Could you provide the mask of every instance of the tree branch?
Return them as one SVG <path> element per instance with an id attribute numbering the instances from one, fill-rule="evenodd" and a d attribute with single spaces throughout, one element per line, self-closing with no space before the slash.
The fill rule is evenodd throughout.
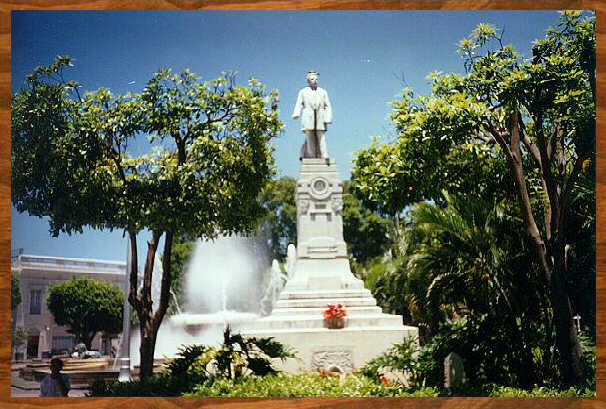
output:
<path id="1" fill-rule="evenodd" d="M 488 137 L 483 135 L 478 131 L 477 131 L 474 136 L 476 138 L 488 144 L 495 144 L 496 142 L 494 138 L 492 137 Z"/>
<path id="2" fill-rule="evenodd" d="M 549 159 L 542 122 L 543 121 L 542 114 L 539 112 L 535 118 L 535 123 L 537 142 L 541 159 L 540 168 L 543 181 L 547 191 L 548 200 L 546 204 L 550 209 L 551 216 L 550 218 L 551 222 L 549 226 L 550 230 L 550 238 L 558 234 L 560 217 L 559 194 L 553 176 L 551 169 L 551 163 Z"/>
<path id="3" fill-rule="evenodd" d="M 496 129 L 494 127 L 491 123 L 487 123 L 486 126 L 495 140 L 506 154 L 509 160 L 511 161 L 513 157 L 512 152 L 503 135 Z"/>
<path id="4" fill-rule="evenodd" d="M 167 231 L 165 237 L 163 252 L 162 263 L 163 272 L 161 285 L 159 305 L 153 318 L 153 325 L 155 330 L 158 329 L 163 319 L 168 307 L 170 295 L 170 288 L 172 281 L 171 259 L 172 251 L 172 245 L 174 233 Z"/>
<path id="5" fill-rule="evenodd" d="M 531 141 L 527 133 L 524 131 L 525 132 L 521 132 L 521 140 L 537 164 L 540 169 L 541 167 L 542 161 L 538 147 Z M 519 117 L 517 121 L 520 121 Z"/>
<path id="6" fill-rule="evenodd" d="M 512 117 L 510 145 L 511 153 L 511 158 L 510 162 L 514 179 L 518 188 L 518 196 L 521 205 L 523 217 L 526 225 L 527 231 L 531 238 L 535 247 L 543 272 L 548 283 L 551 283 L 551 268 L 550 261 L 546 254 L 545 244 L 537 225 L 533 213 L 527 189 L 522 160 L 520 145 L 520 138 L 518 120 L 518 116 L 516 112 Z"/>
<path id="7" fill-rule="evenodd" d="M 561 208 L 559 224 L 563 226 L 564 219 L 568 211 L 568 204 L 572 190 L 577 181 L 581 171 L 583 162 L 588 158 L 586 157 L 579 156 L 576 160 L 570 175 L 567 181 L 561 197 L 561 203 L 560 201 Z M 560 234 L 563 234 L 563 228 L 562 228 Z"/>
<path id="8" fill-rule="evenodd" d="M 139 312 L 141 301 L 140 295 L 138 293 L 138 259 L 137 242 L 137 238 L 136 233 L 129 231 L 131 257 L 130 274 L 129 281 L 130 279 L 130 288 L 129 301 L 135 310 Z"/>
<path id="9" fill-rule="evenodd" d="M 152 231 L 152 238 L 148 242 L 148 248 L 143 280 L 142 293 L 142 299 L 143 307 L 151 309 L 153 300 L 151 298 L 152 282 L 152 278 L 156 251 L 162 232 L 156 231 Z"/>

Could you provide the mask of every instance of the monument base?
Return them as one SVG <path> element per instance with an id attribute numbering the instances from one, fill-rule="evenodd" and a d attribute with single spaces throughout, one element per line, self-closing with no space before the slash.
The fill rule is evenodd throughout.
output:
<path id="1" fill-rule="evenodd" d="M 407 337 L 418 338 L 418 328 L 402 325 L 402 317 L 398 315 L 384 314 L 369 290 L 364 288 L 343 289 L 338 287 L 330 289 L 316 290 L 294 290 L 288 284 L 281 294 L 271 315 L 248 323 L 242 323 L 234 328 L 243 335 L 261 337 L 271 337 L 295 349 L 298 359 L 289 359 L 285 362 L 276 362 L 277 367 L 286 372 L 315 371 L 321 369 L 344 372 L 351 372 L 357 370 L 370 360 L 388 349 L 395 343 L 400 343 Z M 342 304 L 346 312 L 344 329 L 327 329 L 323 314 L 328 304 Z"/>
<path id="2" fill-rule="evenodd" d="M 344 373 L 353 372 L 361 368 L 365 363 L 388 349 L 395 343 L 400 343 L 407 336 L 417 337 L 419 330 L 415 327 L 396 326 L 392 327 L 347 327 L 343 329 L 307 328 L 256 331 L 250 332 L 245 330 L 241 332 L 245 336 L 272 337 L 278 341 L 294 348 L 297 359 L 288 359 L 284 362 L 279 361 L 275 362 L 275 366 L 282 371 L 293 373 L 308 371 L 318 371 L 322 369 L 329 371 L 336 371 Z"/>
<path id="3" fill-rule="evenodd" d="M 303 159 L 296 190 L 298 246 L 295 265 L 292 273 L 270 315 L 248 323 L 242 323 L 233 329 L 246 336 L 271 337 L 295 349 L 299 360 L 291 359 L 280 365 L 282 370 L 289 372 L 327 370 L 349 372 L 359 369 L 368 361 L 409 336 L 418 337 L 418 328 L 402 325 L 402 316 L 384 314 L 369 290 L 364 288 L 364 282 L 352 275 L 343 234 L 342 214 L 343 206 L 342 196 L 343 189 L 334 161 L 321 159 Z M 328 329 L 323 314 L 329 304 L 341 304 L 346 312 L 344 329 Z"/>

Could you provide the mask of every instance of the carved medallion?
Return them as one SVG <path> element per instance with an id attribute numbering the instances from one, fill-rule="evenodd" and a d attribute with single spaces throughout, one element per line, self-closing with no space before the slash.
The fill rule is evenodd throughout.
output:
<path id="1" fill-rule="evenodd" d="M 312 353 L 312 370 L 317 371 L 321 368 L 328 371 L 336 371 L 344 373 L 349 372 L 353 372 L 354 368 L 353 359 L 353 352 L 350 350 L 336 350 L 324 351 L 320 350 Z"/>
<path id="2" fill-rule="evenodd" d="M 310 184 L 311 189 L 310 192 L 313 198 L 320 200 L 327 198 L 331 193 L 331 189 L 329 189 L 329 185 L 328 180 L 322 177 L 317 177 L 312 180 Z"/>

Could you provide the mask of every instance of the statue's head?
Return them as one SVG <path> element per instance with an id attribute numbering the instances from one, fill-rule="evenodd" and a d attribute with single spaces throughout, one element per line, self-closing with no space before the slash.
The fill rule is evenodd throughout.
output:
<path id="1" fill-rule="evenodd" d="M 317 72 L 313 71 L 309 71 L 306 75 L 306 78 L 309 85 L 313 87 L 317 86 L 319 74 Z"/>

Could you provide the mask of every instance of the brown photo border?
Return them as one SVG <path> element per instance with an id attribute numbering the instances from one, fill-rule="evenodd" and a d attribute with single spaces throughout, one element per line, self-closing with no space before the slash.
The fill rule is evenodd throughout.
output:
<path id="1" fill-rule="evenodd" d="M 606 408 L 606 285 L 606 226 L 597 222 L 597 272 L 596 276 L 597 318 L 597 399 L 435 398 L 313 398 L 291 399 L 251 398 L 244 399 L 218 398 L 10 398 L 10 339 L 9 335 L 10 305 L 10 246 L 11 242 L 10 167 L 10 123 L 11 11 L 40 9 L 71 10 L 104 10 L 174 9 L 189 10 L 217 9 L 228 10 L 280 10 L 331 9 L 364 10 L 368 9 L 463 10 L 489 10 L 594 9 L 597 15 L 597 102 L 597 156 L 596 209 L 598 221 L 604 220 L 606 201 L 606 141 L 599 137 L 606 131 L 606 14 L 606 0 L 577 1 L 563 0 L 413 0 L 404 1 L 384 0 L 363 1 L 357 0 L 310 1 L 282 0 L 213 0 L 209 1 L 185 0 L 94 0 L 88 1 L 66 0 L 0 0 L 0 255 L 0 408 L 86 408 L 90 409 L 137 408 L 220 408 L 224 409 L 265 407 L 269 409 L 296 408 L 468 408 L 547 408 Z"/>

